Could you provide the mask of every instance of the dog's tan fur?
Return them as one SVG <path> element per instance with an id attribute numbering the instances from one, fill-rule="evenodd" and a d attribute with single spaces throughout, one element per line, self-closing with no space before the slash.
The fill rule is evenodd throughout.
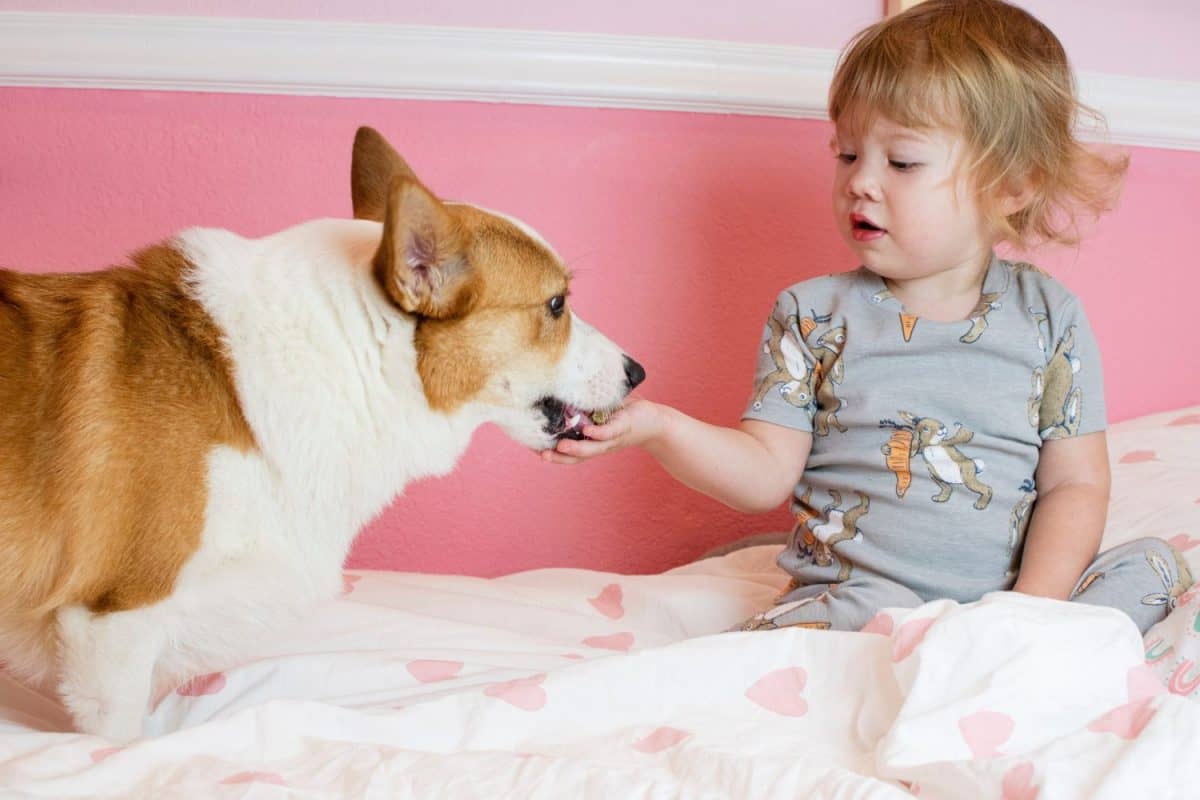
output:
<path id="1" fill-rule="evenodd" d="M 94 611 L 116 611 L 152 603 L 170 593 L 178 571 L 197 546 L 203 525 L 206 455 L 216 444 L 251 449 L 255 442 L 239 408 L 219 334 L 209 317 L 180 287 L 188 266 L 178 251 L 158 245 L 135 255 L 132 267 L 90 273 L 35 276 L 0 270 L 0 539 L 0 611 L 7 634 L 48 640 L 49 613 L 62 605 L 81 604 Z"/>

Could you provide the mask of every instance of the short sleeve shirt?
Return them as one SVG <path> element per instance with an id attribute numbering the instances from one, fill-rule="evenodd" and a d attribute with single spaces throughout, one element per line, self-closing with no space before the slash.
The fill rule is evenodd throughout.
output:
<path id="1" fill-rule="evenodd" d="M 744 417 L 814 433 L 812 449 L 792 504 L 796 525 L 779 564 L 802 584 L 838 583 L 861 569 L 899 582 L 927 600 L 946 596 L 964 602 L 1012 585 L 1036 491 L 1035 474 L 1042 442 L 1104 430 L 1106 419 L 1099 352 L 1080 303 L 1065 287 L 1032 265 L 993 258 L 986 273 L 979 303 L 967 320 L 942 323 L 909 315 L 879 277 L 865 268 L 801 282 L 780 293 L 762 336 L 753 395 Z"/>

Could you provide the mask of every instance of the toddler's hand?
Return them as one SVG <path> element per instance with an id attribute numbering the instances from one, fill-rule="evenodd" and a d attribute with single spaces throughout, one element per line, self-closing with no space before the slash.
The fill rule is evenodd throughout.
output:
<path id="1" fill-rule="evenodd" d="M 582 440 L 563 439 L 558 442 L 555 449 L 542 451 L 541 455 L 544 460 L 560 464 L 574 464 L 602 454 L 642 444 L 660 433 L 663 425 L 660 406 L 652 402 L 632 397 L 622 409 L 616 412 L 605 425 L 585 425 L 581 430 L 588 439 Z"/>

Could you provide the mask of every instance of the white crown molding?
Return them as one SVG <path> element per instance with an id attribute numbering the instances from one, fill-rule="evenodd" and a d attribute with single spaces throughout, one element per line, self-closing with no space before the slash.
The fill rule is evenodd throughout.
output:
<path id="1" fill-rule="evenodd" d="M 821 49 L 683 39 L 290 20 L 0 12 L 0 86 L 26 86 L 225 92 L 484 101 L 821 118 L 837 52 Z M 1083 100 L 1106 114 L 1112 142 L 1200 151 L 1200 83 L 1084 73 L 1079 76 Z"/>

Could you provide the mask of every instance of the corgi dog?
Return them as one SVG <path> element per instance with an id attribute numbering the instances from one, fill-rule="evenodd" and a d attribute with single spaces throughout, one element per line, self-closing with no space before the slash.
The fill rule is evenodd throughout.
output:
<path id="1" fill-rule="evenodd" d="M 641 366 L 570 310 L 567 270 L 550 245 L 524 223 L 496 212 L 437 198 L 379 133 L 364 126 L 354 140 L 351 173 L 354 220 L 317 219 L 256 240 L 218 229 L 190 229 L 133 255 L 131 265 L 72 275 L 0 271 L 0 656 L 8 670 L 29 683 L 53 684 L 80 731 L 123 743 L 140 736 L 152 697 L 196 674 L 232 664 L 258 633 L 298 619 L 314 603 L 339 593 L 343 563 L 357 532 L 414 479 L 448 473 L 481 423 L 494 422 L 521 446 L 548 450 L 562 437 L 579 438 L 588 413 L 615 408 L 646 376 Z"/>

